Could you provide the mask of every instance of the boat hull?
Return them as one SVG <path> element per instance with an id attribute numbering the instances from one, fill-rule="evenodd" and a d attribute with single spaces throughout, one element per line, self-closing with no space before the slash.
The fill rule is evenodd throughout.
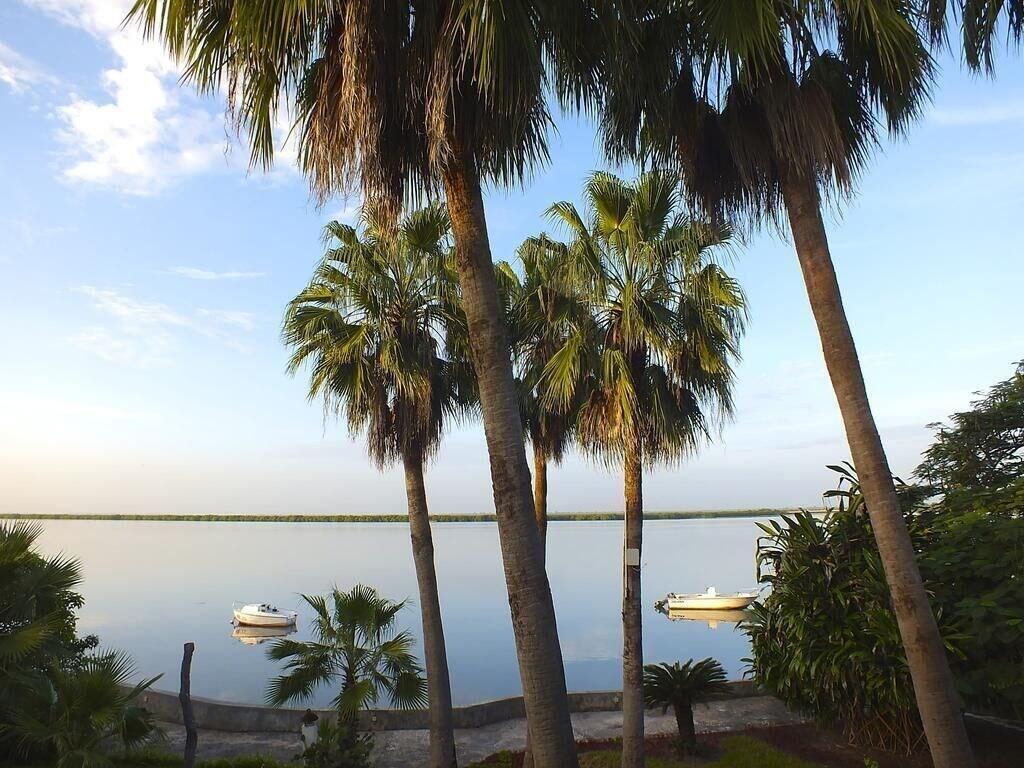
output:
<path id="1" fill-rule="evenodd" d="M 758 597 L 754 595 L 719 595 L 715 596 L 699 595 L 669 595 L 666 599 L 667 607 L 671 610 L 740 610 L 746 608 Z"/>
<path id="2" fill-rule="evenodd" d="M 236 622 L 241 625 L 256 627 L 288 627 L 295 624 L 297 616 L 292 613 L 282 613 L 275 615 L 266 615 L 249 613 L 237 610 L 233 611 Z"/>

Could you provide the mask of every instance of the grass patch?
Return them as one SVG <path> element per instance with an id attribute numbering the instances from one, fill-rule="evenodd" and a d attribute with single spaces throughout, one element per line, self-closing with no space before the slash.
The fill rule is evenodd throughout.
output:
<path id="1" fill-rule="evenodd" d="M 786 753 L 763 741 L 749 736 L 738 735 L 723 738 L 717 753 L 710 757 L 669 758 L 649 755 L 645 761 L 648 768 L 823 768 L 817 763 L 812 763 Z M 621 754 L 619 750 L 600 749 L 582 752 L 579 757 L 580 768 L 621 768 Z M 466 768 L 513 768 L 518 764 L 517 755 L 504 750 Z"/>
<path id="2" fill-rule="evenodd" d="M 116 768 L 180 768 L 183 764 L 183 758 L 179 755 L 156 751 L 143 751 L 112 756 L 111 760 Z M 287 768 L 293 768 L 294 764 L 283 762 L 270 757 L 256 755 L 217 759 L 197 760 L 196 768 Z"/>

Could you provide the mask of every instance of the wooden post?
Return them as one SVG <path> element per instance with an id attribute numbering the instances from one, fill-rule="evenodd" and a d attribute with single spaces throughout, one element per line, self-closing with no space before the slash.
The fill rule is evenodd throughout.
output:
<path id="1" fill-rule="evenodd" d="M 183 721 L 186 732 L 184 759 L 184 768 L 194 768 L 198 741 L 198 736 L 190 694 L 190 680 L 191 662 L 195 647 L 194 642 L 186 642 L 184 646 L 183 658 L 181 667 L 179 700 L 181 705 Z"/>

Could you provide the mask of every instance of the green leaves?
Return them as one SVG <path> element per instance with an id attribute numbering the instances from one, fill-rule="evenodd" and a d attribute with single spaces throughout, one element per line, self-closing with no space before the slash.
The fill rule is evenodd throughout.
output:
<path id="1" fill-rule="evenodd" d="M 467 355 L 466 324 L 459 302 L 459 289 L 451 266 L 452 250 L 449 219 L 444 207 L 433 205 L 410 213 L 394 223 L 379 206 L 363 208 L 360 230 L 332 221 L 325 229 L 325 255 L 312 280 L 288 306 L 281 336 L 292 351 L 288 366 L 289 374 L 307 368 L 310 377 L 309 398 L 323 400 L 325 412 L 343 414 L 352 433 L 365 433 L 371 457 L 383 467 L 409 450 L 427 459 L 436 449 L 448 420 L 461 418 L 475 406 L 475 388 Z"/>
<path id="2" fill-rule="evenodd" d="M 341 688 L 333 703 L 344 720 L 353 721 L 361 710 L 374 706 L 383 697 L 395 708 L 415 708 L 425 706 L 427 691 L 422 671 L 413 653 L 414 641 L 410 633 L 396 630 L 397 616 L 407 603 L 388 601 L 369 586 L 357 585 L 347 592 L 334 588 L 328 596 L 302 596 L 314 612 L 313 629 L 315 641 L 278 640 L 268 651 L 268 658 L 284 662 L 285 674 L 273 679 L 267 687 L 266 701 L 275 706 L 308 698 L 320 686 L 340 681 Z"/>

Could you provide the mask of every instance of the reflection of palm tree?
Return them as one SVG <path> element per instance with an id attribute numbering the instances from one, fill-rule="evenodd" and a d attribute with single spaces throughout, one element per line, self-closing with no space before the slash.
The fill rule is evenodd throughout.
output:
<path id="1" fill-rule="evenodd" d="M 633 21 L 642 28 L 617 39 L 629 39 L 643 48 L 609 57 L 602 124 L 607 145 L 618 155 L 651 155 L 679 171 L 692 198 L 709 216 L 744 215 L 752 222 L 787 220 L 854 462 L 859 474 L 913 678 L 918 705 L 935 764 L 941 768 L 959 768 L 974 764 L 943 644 L 918 570 L 881 439 L 873 416 L 853 335 L 845 311 L 823 220 L 822 196 L 852 194 L 858 176 L 867 164 L 883 122 L 894 136 L 903 133 L 925 106 L 935 68 L 919 29 L 919 4 L 882 2 L 833 3 L 817 8 L 790 0 L 771 4 L 737 3 L 729 14 L 715 13 L 715 3 L 675 3 L 671 18 L 655 13 Z M 644 61 L 642 69 L 616 63 Z"/>
<path id="2" fill-rule="evenodd" d="M 285 674 L 271 680 L 266 696 L 268 704 L 279 706 L 293 700 L 308 699 L 317 687 L 340 681 L 341 689 L 332 702 L 344 724 L 355 729 L 359 712 L 376 704 L 385 697 L 393 707 L 403 709 L 423 706 L 427 700 L 426 683 L 413 653 L 414 639 L 407 631 L 396 631 L 397 614 L 406 606 L 404 602 L 394 603 L 379 595 L 373 588 L 357 585 L 347 592 L 334 588 L 328 597 L 302 595 L 315 612 L 312 624 L 314 639 L 309 641 L 279 640 L 268 651 L 268 658 L 285 662 Z"/>
<path id="3" fill-rule="evenodd" d="M 623 623 L 623 765 L 640 765 L 643 760 L 643 683 L 640 555 L 643 517 L 642 466 L 675 461 L 694 451 L 708 436 L 713 422 L 731 412 L 732 367 L 745 321 L 745 300 L 737 283 L 714 261 L 713 254 L 729 245 L 731 231 L 688 219 L 679 209 L 679 184 L 667 174 L 652 172 L 629 184 L 607 173 L 595 173 L 585 186 L 586 218 L 570 202 L 555 203 L 548 212 L 570 232 L 571 243 L 546 243 L 572 271 L 591 308 L 590 320 L 577 326 L 545 368 L 542 383 L 546 398 L 557 406 L 567 406 L 578 390 L 581 377 L 588 377 L 586 400 L 581 404 L 576 426 L 579 442 L 609 462 L 623 465 L 625 504 Z"/>
<path id="4" fill-rule="evenodd" d="M 294 349 L 288 369 L 294 372 L 307 363 L 310 369 L 310 397 L 323 397 L 326 409 L 343 412 L 353 433 L 365 432 L 370 456 L 382 468 L 401 459 L 405 472 L 411 540 L 419 591 L 430 703 L 431 749 L 436 765 L 449 766 L 456 763 L 450 684 L 423 472 L 425 461 L 436 452 L 448 421 L 461 416 L 473 405 L 473 379 L 470 363 L 450 354 L 464 348 L 465 321 L 458 307 L 457 285 L 450 268 L 451 254 L 448 217 L 443 208 L 431 206 L 408 215 L 393 233 L 373 210 L 364 211 L 362 238 L 353 227 L 333 222 L 326 227 L 329 248 L 311 283 L 291 303 L 284 322 L 285 342 Z"/>

